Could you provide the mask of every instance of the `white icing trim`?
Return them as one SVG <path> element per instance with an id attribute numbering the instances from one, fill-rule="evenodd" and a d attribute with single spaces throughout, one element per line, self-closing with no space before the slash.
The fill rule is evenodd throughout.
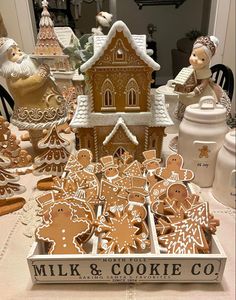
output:
<path id="1" fill-rule="evenodd" d="M 81 72 L 85 72 L 95 64 L 104 53 L 104 52 L 108 47 L 112 40 L 115 36 L 117 32 L 123 32 L 124 35 L 128 40 L 131 46 L 135 51 L 138 56 L 150 67 L 154 70 L 158 70 L 160 69 L 160 65 L 153 60 L 148 54 L 138 47 L 129 30 L 127 26 L 122 21 L 118 21 L 113 24 L 113 25 L 108 33 L 106 43 L 105 42 L 98 51 L 86 62 L 80 67 Z"/>
<path id="2" fill-rule="evenodd" d="M 121 125 L 125 133 L 130 140 L 133 144 L 137 145 L 139 144 L 137 139 L 136 136 L 133 135 L 126 125 L 124 121 L 120 116 L 116 124 L 110 133 L 105 139 L 103 142 L 103 145 L 107 145 L 109 142 L 113 137 Z"/>

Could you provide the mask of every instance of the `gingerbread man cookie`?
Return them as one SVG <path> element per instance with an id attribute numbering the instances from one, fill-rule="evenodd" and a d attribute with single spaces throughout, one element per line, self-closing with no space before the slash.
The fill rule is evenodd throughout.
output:
<path id="1" fill-rule="evenodd" d="M 50 216 L 50 220 L 49 224 L 43 225 L 37 228 L 36 233 L 36 239 L 46 241 L 51 243 L 51 246 L 49 250 L 49 254 L 72 254 L 85 253 L 82 247 L 78 242 L 76 238 L 85 234 L 89 230 L 90 226 L 90 222 L 84 219 L 73 220 L 73 211 L 71 205 L 61 202 L 57 202 L 51 206 L 49 214 Z"/>
<path id="2" fill-rule="evenodd" d="M 3 118 L 5 117 L 0 116 L 0 151 L 6 147 L 7 142 L 10 135 L 9 122 L 8 122 Z"/>
<path id="3" fill-rule="evenodd" d="M 192 171 L 187 169 L 183 169 L 183 159 L 181 155 L 177 154 L 172 154 L 167 158 L 166 162 L 166 166 L 164 167 L 160 167 L 156 169 L 156 175 L 161 178 L 167 180 L 174 182 L 177 181 L 189 181 L 193 179 L 194 175 Z"/>

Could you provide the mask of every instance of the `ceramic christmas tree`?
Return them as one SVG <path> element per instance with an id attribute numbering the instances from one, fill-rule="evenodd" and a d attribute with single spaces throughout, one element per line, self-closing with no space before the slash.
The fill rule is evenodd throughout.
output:
<path id="1" fill-rule="evenodd" d="M 72 86 L 72 79 L 74 72 L 69 62 L 68 55 L 64 55 L 63 49 L 60 43 L 54 30 L 54 25 L 48 10 L 48 1 L 43 0 L 42 3 L 43 10 L 41 16 L 39 26 L 39 31 L 37 36 L 37 40 L 34 52 L 32 56 L 43 63 L 48 64 L 53 75 L 56 80 L 56 82 L 62 91 Z"/>
<path id="2" fill-rule="evenodd" d="M 47 133 L 45 137 L 40 140 L 38 144 L 38 147 L 43 150 L 42 154 L 36 157 L 34 161 L 34 168 L 33 175 L 47 175 L 58 176 L 62 175 L 64 169 L 69 157 L 69 153 L 65 147 L 69 145 L 69 142 L 62 138 L 59 134 L 55 126 Z M 47 178 L 38 182 L 38 188 L 40 188 L 40 184 L 46 184 L 46 190 L 48 187 L 47 183 L 49 183 L 49 187 L 51 187 L 50 183 L 52 183 L 52 178 Z M 42 185 L 41 189 L 44 188 L 43 185 Z"/>

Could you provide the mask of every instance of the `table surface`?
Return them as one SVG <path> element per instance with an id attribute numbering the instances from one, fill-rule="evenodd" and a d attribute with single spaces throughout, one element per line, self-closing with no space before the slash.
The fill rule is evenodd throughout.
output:
<path id="1" fill-rule="evenodd" d="M 181 299 L 212 299 L 216 300 L 221 299 L 235 299 L 235 210 L 228 208 L 214 199 L 211 194 L 210 189 L 202 189 L 200 193 L 204 199 L 209 201 L 211 211 L 216 218 L 220 219 L 221 225 L 218 229 L 217 234 L 227 256 L 227 260 L 223 279 L 221 283 L 191 284 L 172 283 L 140 284 L 46 284 L 34 285 L 32 284 L 26 258 L 34 240 L 24 235 L 26 226 L 22 224 L 23 209 L 11 214 L 0 217 L 0 287 L 2 291 L 0 298 L 4 300 L 9 299 L 48 299 L 106 299 L 121 300 L 125 299 L 129 300 L 142 299 L 173 299 L 177 300 Z M 27 187 L 27 191 L 23 195 L 27 201 L 28 206 L 33 200 L 32 195 L 38 193 L 35 187 L 39 178 L 30 174 L 21 176 L 20 183 Z M 168 146 L 170 140 L 174 135 L 169 133 L 164 140 L 163 151 L 163 155 L 165 156 L 171 153 Z M 22 145 L 28 147 L 27 142 L 22 142 Z M 14 129 L 15 133 L 18 130 Z"/>

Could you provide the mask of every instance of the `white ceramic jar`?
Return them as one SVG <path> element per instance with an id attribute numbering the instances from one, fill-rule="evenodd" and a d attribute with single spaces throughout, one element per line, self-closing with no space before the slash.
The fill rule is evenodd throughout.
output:
<path id="1" fill-rule="evenodd" d="M 205 96 L 200 99 L 199 103 L 190 105 L 186 108 L 182 122 L 180 122 L 178 144 L 178 153 L 182 155 L 184 160 L 184 167 L 192 170 L 195 175 L 193 182 L 202 187 L 208 187 L 212 186 L 215 172 L 215 167 L 217 154 L 223 143 L 225 135 L 228 131 L 228 128 L 226 124 L 226 109 L 221 105 L 216 103 L 213 97 L 209 96 Z"/>
<path id="2" fill-rule="evenodd" d="M 224 204 L 229 207 L 236 208 L 235 202 L 236 200 L 236 141 L 236 130 L 228 132 L 225 137 L 224 143 L 218 154 L 217 159 L 216 165 L 215 176 L 213 184 L 212 192 L 215 198 L 220 202 Z"/>

